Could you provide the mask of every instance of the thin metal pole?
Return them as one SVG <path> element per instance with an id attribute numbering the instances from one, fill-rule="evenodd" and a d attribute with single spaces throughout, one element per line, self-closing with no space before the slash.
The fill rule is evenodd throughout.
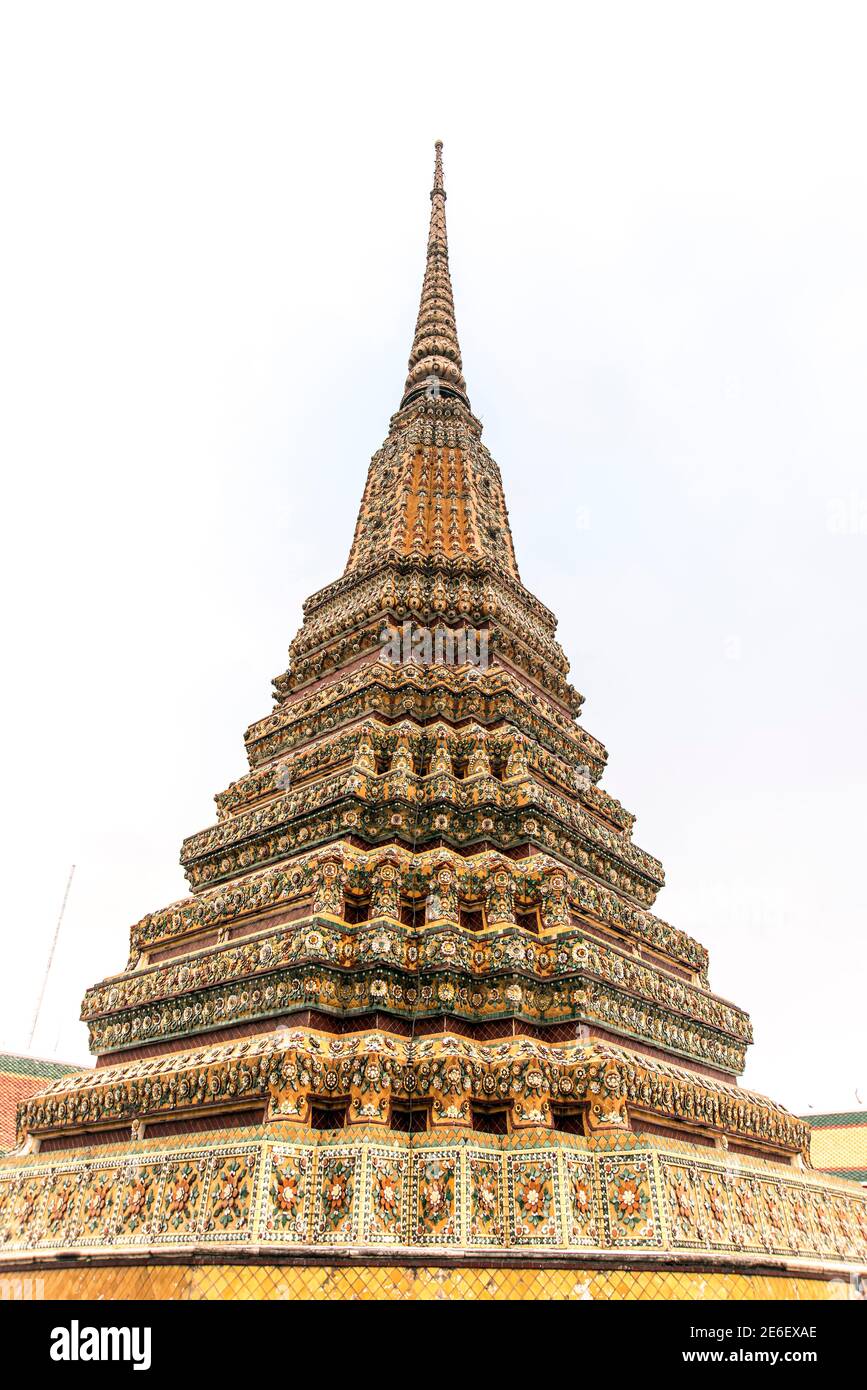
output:
<path id="1" fill-rule="evenodd" d="M 36 1030 L 54 957 L 62 921 L 66 907 L 72 880 L 76 867 L 74 863 L 71 867 L 65 890 L 59 915 L 57 921 L 47 965 L 35 1013 L 28 1043 L 28 1051 L 32 1048 L 33 1040 Z"/>

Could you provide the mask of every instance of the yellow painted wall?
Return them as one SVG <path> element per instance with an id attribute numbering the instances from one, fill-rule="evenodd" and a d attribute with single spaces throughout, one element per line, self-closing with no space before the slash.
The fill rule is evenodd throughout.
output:
<path id="1" fill-rule="evenodd" d="M 14 1281 L 22 1281 L 16 1296 L 52 1299 L 335 1300 L 723 1300 L 843 1300 L 857 1296 L 853 1282 L 845 1278 L 826 1280 L 780 1275 L 752 1275 L 736 1273 L 636 1270 L 535 1269 L 348 1266 L 160 1265 L 33 1271 L 25 1275 L 6 1274 L 0 1278 L 6 1297 L 15 1297 Z"/>

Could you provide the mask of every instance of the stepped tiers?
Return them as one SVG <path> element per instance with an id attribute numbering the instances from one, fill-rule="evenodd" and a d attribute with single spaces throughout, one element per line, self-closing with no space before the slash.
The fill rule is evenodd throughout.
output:
<path id="1" fill-rule="evenodd" d="M 1 1257 L 14 1267 L 84 1260 L 93 1290 L 111 1295 L 129 1261 L 252 1264 L 285 1259 L 314 1273 L 342 1250 L 360 1280 L 381 1260 L 446 1267 L 476 1256 L 494 1270 L 518 1263 L 615 1269 L 640 1281 L 643 1260 L 671 1273 L 686 1259 L 745 1290 L 772 1266 L 781 1290 L 838 1293 L 867 1259 L 865 1192 L 810 1169 L 808 1125 L 738 1083 L 752 1034 L 747 1014 L 710 990 L 706 949 L 654 911 L 664 877 L 661 863 L 633 840 L 634 818 L 601 784 L 607 751 L 578 721 L 583 699 L 570 684 L 553 614 L 521 584 L 499 469 L 482 442 L 463 376 L 448 261 L 441 148 L 437 146 L 425 275 L 405 390 L 384 444 L 372 459 L 345 573 L 306 602 L 287 671 L 275 680 L 275 708 L 246 731 L 248 771 L 216 796 L 216 822 L 185 840 L 181 856 L 191 895 L 133 925 L 127 967 L 87 991 L 83 1008 L 97 1067 L 60 1078 L 19 1107 L 17 1148 L 0 1166 Z M 384 660 L 383 635 L 406 627 L 483 634 L 486 661 Z"/>

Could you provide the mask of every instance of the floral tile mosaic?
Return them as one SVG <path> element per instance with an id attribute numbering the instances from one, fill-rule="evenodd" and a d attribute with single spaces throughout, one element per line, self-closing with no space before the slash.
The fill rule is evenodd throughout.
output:
<path id="1" fill-rule="evenodd" d="M 406 1227 L 410 1185 L 410 1158 L 408 1154 L 395 1149 L 373 1150 L 367 1155 L 367 1183 L 364 1233 L 366 1240 L 378 1244 L 401 1244 Z"/>
<path id="2" fill-rule="evenodd" d="M 460 1239 L 460 1185 L 458 1179 L 460 1159 L 459 1152 L 428 1151 L 419 1156 L 420 1161 L 413 1166 L 413 1194 L 410 1233 L 412 1242 L 421 1245 L 434 1244 L 438 1245 L 457 1244 Z"/>
<path id="3" fill-rule="evenodd" d="M 511 1222 L 511 1243 L 518 1245 L 555 1245 L 562 1244 L 556 1155 L 544 1153 L 509 1155 L 508 1168 L 509 1215 Z"/>
<path id="4" fill-rule="evenodd" d="M 289 1243 L 303 1243 L 307 1238 L 310 1219 L 312 1180 L 314 1154 L 312 1150 L 275 1147 L 270 1153 L 264 1198 L 264 1210 L 260 1228 L 260 1238 L 268 1240 L 280 1240 Z"/>
<path id="5" fill-rule="evenodd" d="M 615 1247 L 634 1246 L 652 1246 L 660 1243 L 656 1212 L 652 1157 L 635 1153 L 624 1156 L 604 1156 L 600 1161 L 600 1174 L 603 1196 L 603 1216 L 608 1244 Z"/>
<path id="6" fill-rule="evenodd" d="M 159 1231 L 180 1240 L 198 1231 L 206 1186 L 207 1170 L 207 1159 L 201 1158 L 184 1158 L 166 1165 L 163 1178 L 162 1200 L 157 1225 Z"/>
<path id="7" fill-rule="evenodd" d="M 221 1240 L 240 1240 L 252 1234 L 252 1219 L 254 1207 L 254 1196 L 259 1155 L 256 1150 L 244 1150 L 240 1152 L 216 1156 L 211 1168 L 202 1234 Z"/>
<path id="8" fill-rule="evenodd" d="M 567 1244 L 571 1247 L 599 1247 L 603 1241 L 594 1162 L 590 1159 L 578 1157 L 567 1154 L 564 1159 L 564 1167 L 568 1229 Z"/>
<path id="9" fill-rule="evenodd" d="M 467 1156 L 469 1171 L 469 1243 L 473 1245 L 502 1245 L 505 1240 L 503 1225 L 504 1203 L 504 1179 L 503 1160 L 500 1154 L 471 1154 Z"/>
<path id="10" fill-rule="evenodd" d="M 171 1148 L 160 1141 L 123 1164 L 115 1157 L 47 1160 L 0 1167 L 0 1260 L 70 1249 L 101 1251 L 261 1244 L 293 1250 L 357 1247 L 403 1250 L 437 1247 L 484 1251 L 665 1251 L 776 1261 L 867 1268 L 867 1196 L 850 1184 L 829 1184 L 822 1175 L 754 1160 L 711 1155 L 680 1144 L 667 1151 L 630 1136 L 618 1148 L 560 1134 L 549 1144 L 539 1132 L 498 1137 L 452 1129 L 445 1145 L 393 1133 L 387 1141 L 377 1128 L 360 1126 L 356 1138 L 349 1129 L 276 1141 L 265 1138 Z"/>
<path id="11" fill-rule="evenodd" d="M 129 1167 L 122 1175 L 114 1238 L 119 1244 L 146 1241 L 159 1234 L 155 1220 L 160 1189 L 162 1165 L 153 1164 Z"/>
<path id="12" fill-rule="evenodd" d="M 83 1167 L 81 1174 L 81 1189 L 77 1225 L 69 1234 L 79 1244 L 106 1245 L 111 1238 L 114 1228 L 114 1213 L 120 1190 L 120 1169 L 112 1164 Z"/>
<path id="13" fill-rule="evenodd" d="M 357 1238 L 359 1205 L 361 1152 L 354 1149 L 322 1150 L 318 1155 L 316 1167 L 315 1193 L 314 1240 L 325 1244 L 354 1242 Z"/>

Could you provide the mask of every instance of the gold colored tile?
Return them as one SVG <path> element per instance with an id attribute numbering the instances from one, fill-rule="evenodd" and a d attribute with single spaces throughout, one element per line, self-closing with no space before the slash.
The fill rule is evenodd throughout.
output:
<path id="1" fill-rule="evenodd" d="M 816 1280 L 790 1275 L 763 1276 L 714 1271 L 541 1269 L 411 1267 L 355 1265 L 342 1266 L 210 1265 L 153 1265 L 42 1271 L 43 1297 L 55 1299 L 151 1299 L 379 1301 L 606 1300 L 830 1300 L 855 1298 L 855 1289 L 847 1279 Z"/>

